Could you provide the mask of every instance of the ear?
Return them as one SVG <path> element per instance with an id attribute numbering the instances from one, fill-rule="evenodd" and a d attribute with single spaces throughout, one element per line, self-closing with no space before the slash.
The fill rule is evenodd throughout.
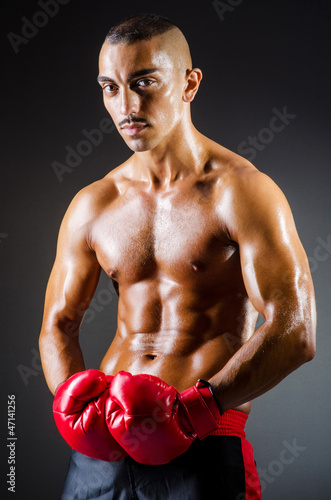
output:
<path id="1" fill-rule="evenodd" d="M 187 83 L 185 89 L 184 88 L 183 98 L 184 102 L 192 102 L 197 92 L 200 85 L 200 83 L 202 79 L 202 72 L 199 68 L 195 68 L 191 70 L 187 70 L 186 75 L 186 79 Z"/>

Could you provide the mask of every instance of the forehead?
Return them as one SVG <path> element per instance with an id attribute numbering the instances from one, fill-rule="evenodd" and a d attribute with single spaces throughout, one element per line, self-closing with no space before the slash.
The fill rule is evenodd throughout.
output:
<path id="1" fill-rule="evenodd" d="M 141 69 L 150 68 L 156 68 L 160 71 L 168 71 L 174 68 L 173 58 L 171 54 L 171 50 L 162 41 L 159 37 L 155 37 L 150 40 L 141 41 L 131 44 L 120 43 L 115 45 L 105 42 L 101 50 L 99 60 L 99 66 L 100 74 L 115 78 L 116 77 L 125 78 L 130 74 Z"/>

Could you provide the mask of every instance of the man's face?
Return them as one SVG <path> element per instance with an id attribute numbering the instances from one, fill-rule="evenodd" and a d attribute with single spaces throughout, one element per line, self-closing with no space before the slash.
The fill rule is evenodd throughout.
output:
<path id="1" fill-rule="evenodd" d="M 103 90 L 104 103 L 120 134 L 130 148 L 134 151 L 144 151 L 152 149 L 161 144 L 163 140 L 175 133 L 176 128 L 183 116 L 185 104 L 183 100 L 183 93 L 186 86 L 186 70 L 179 64 L 169 48 L 162 41 L 162 36 L 158 36 L 146 41 L 141 41 L 130 45 L 122 44 L 113 45 L 106 42 L 101 49 L 99 64 L 99 75 L 98 80 Z"/>

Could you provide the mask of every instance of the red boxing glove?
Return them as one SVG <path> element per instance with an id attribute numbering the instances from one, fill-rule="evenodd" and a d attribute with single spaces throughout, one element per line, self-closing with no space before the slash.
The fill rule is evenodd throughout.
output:
<path id="1" fill-rule="evenodd" d="M 123 449 L 116 441 L 109 432 L 105 419 L 105 404 L 109 394 L 108 390 L 114 377 L 108 376 L 97 370 L 91 369 L 86 371 L 76 373 L 58 387 L 55 393 L 53 405 L 54 418 L 57 426 L 62 436 L 65 440 L 72 448 L 81 453 L 90 457 L 110 462 L 120 460 L 128 454 Z"/>
<path id="2" fill-rule="evenodd" d="M 197 437 L 202 439 L 218 428 L 217 421 L 221 413 L 208 383 L 199 380 L 196 385 L 180 393 L 173 387 L 168 385 L 157 377 L 150 375 L 132 375 L 126 372 L 119 372 L 114 378 L 109 390 L 110 396 L 106 403 L 106 420 L 110 431 L 113 436 L 133 459 L 140 463 L 154 465 L 166 464 L 186 451 Z"/>

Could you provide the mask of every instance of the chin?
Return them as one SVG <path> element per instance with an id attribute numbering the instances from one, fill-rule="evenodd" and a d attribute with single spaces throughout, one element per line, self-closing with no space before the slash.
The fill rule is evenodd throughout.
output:
<path id="1" fill-rule="evenodd" d="M 149 151 L 153 149 L 157 146 L 157 142 L 148 141 L 140 139 L 135 140 L 125 141 L 127 145 L 132 151 L 136 152 L 140 152 Z"/>
<path id="2" fill-rule="evenodd" d="M 151 150 L 152 148 L 149 147 L 145 145 L 137 145 L 127 144 L 130 149 L 134 152 L 142 152 Z"/>

